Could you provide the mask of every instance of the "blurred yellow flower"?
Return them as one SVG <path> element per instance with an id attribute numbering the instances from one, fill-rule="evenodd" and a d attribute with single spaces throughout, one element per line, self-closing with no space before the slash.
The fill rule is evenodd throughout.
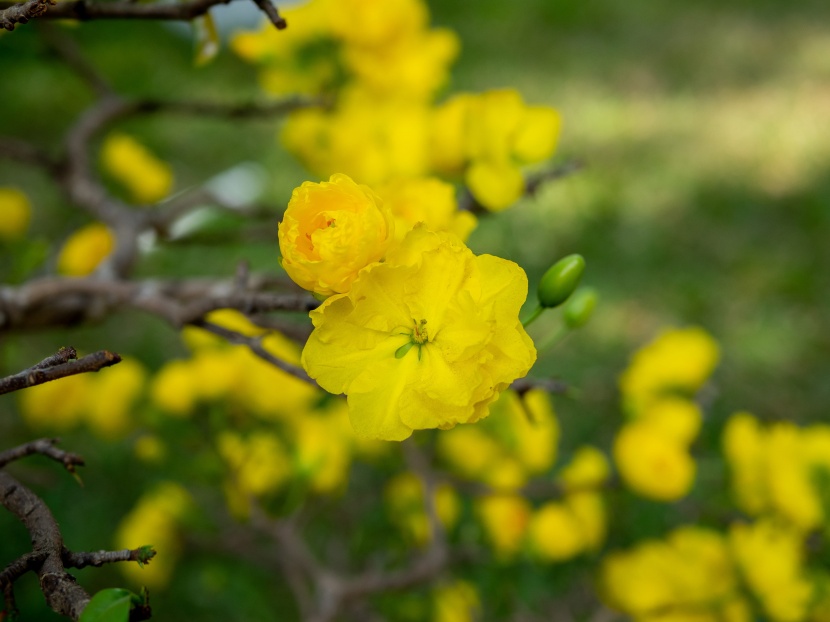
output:
<path id="1" fill-rule="evenodd" d="M 101 160 L 103 168 L 127 189 L 133 199 L 138 203 L 155 203 L 167 196 L 171 191 L 173 184 L 173 174 L 169 165 L 157 158 L 132 137 L 121 133 L 111 133 L 105 138 L 101 151 Z"/>
<path id="2" fill-rule="evenodd" d="M 0 223 L 0 240 L 13 240 L 23 237 L 27 232 L 31 218 L 31 205 L 26 194 L 14 187 L 0 187 Z"/>
<path id="3" fill-rule="evenodd" d="M 87 423 L 97 435 L 105 439 L 112 440 L 124 437 L 133 428 L 132 412 L 138 399 L 142 395 L 147 376 L 147 372 L 141 364 L 132 358 L 123 358 L 119 364 L 98 373 L 92 379 L 89 394 L 84 409 L 84 415 Z"/>
<path id="4" fill-rule="evenodd" d="M 341 0 L 330 4 L 330 23 L 335 36 L 350 45 L 370 47 L 387 45 L 423 29 L 429 21 L 427 5 L 421 0 L 385 0 L 379 3 L 374 0 Z"/>
<path id="5" fill-rule="evenodd" d="M 342 433 L 339 424 L 335 421 L 336 413 L 332 416 L 309 413 L 292 420 L 295 460 L 295 469 L 308 479 L 311 489 L 320 493 L 330 493 L 344 488 L 348 480 L 351 457 L 350 439 Z"/>
<path id="6" fill-rule="evenodd" d="M 421 546 L 430 542 L 432 535 L 426 508 L 423 481 L 412 472 L 404 472 L 389 479 L 384 490 L 384 501 L 393 520 L 414 542 Z M 444 483 L 435 487 L 434 500 L 437 516 L 445 529 L 450 529 L 457 523 L 460 512 L 460 503 L 455 490 L 448 484 Z"/>
<path id="7" fill-rule="evenodd" d="M 592 446 L 583 446 L 576 451 L 568 464 L 563 467 L 558 476 L 558 481 L 566 491 L 590 490 L 602 486 L 607 480 L 610 474 L 610 466 L 607 458 L 603 452 Z"/>
<path id="8" fill-rule="evenodd" d="M 488 414 L 489 405 L 513 380 L 526 374 L 535 360 L 535 350 L 517 317 L 527 293 L 526 275 L 516 264 L 490 255 L 476 256 L 456 238 L 417 227 L 389 254 L 384 264 L 374 264 L 363 270 L 347 295 L 333 296 L 311 314 L 315 329 L 304 347 L 302 362 L 307 371 L 327 392 L 347 394 L 352 424 L 359 435 L 386 440 L 403 440 L 415 429 L 450 428 L 459 423 L 474 422 Z"/>
<path id="9" fill-rule="evenodd" d="M 181 360 L 170 360 L 154 376 L 151 387 L 151 396 L 153 403 L 169 414 L 182 417 L 190 415 L 197 402 L 197 385 L 199 381 L 194 372 L 194 368 L 189 361 Z"/>
<path id="10" fill-rule="evenodd" d="M 640 422 L 624 426 L 616 436 L 613 450 L 614 458 L 624 483 L 635 492 L 645 497 L 662 501 L 673 501 L 681 498 L 687 494 L 693 483 L 695 472 L 695 464 L 684 445 L 646 424 Z"/>
<path id="11" fill-rule="evenodd" d="M 697 527 L 687 526 L 674 531 L 663 541 L 647 541 L 626 552 L 616 552 L 604 557 L 601 570 L 601 593 L 605 601 L 614 608 L 638 620 L 699 620 L 709 622 L 726 619 L 748 622 L 749 618 L 742 615 L 747 609 L 738 601 L 735 573 L 724 538 L 718 533 Z"/>
<path id="12" fill-rule="evenodd" d="M 567 508 L 564 504 L 556 502 L 548 502 L 534 512 L 530 520 L 528 531 L 529 544 L 541 560 L 556 562 L 567 560 L 579 554 L 585 548 L 585 540 L 582 528 L 576 515 Z"/>
<path id="13" fill-rule="evenodd" d="M 674 396 L 666 396 L 649 403 L 641 413 L 638 421 L 645 423 L 654 430 L 659 430 L 661 434 L 671 438 L 682 444 L 687 445 L 691 444 L 698 435 L 702 421 L 702 414 L 699 407 L 690 400 Z"/>
<path id="14" fill-rule="evenodd" d="M 182 548 L 180 523 L 191 510 L 194 502 L 186 490 L 176 483 L 167 481 L 159 484 L 152 490 L 141 497 L 136 505 L 121 521 L 115 534 L 115 546 L 119 549 L 127 548 L 132 549 L 151 544 L 158 554 L 150 562 L 142 567 L 135 563 L 123 563 L 117 565 L 123 574 L 136 584 L 146 586 L 151 589 L 162 589 L 168 584 Z"/>
<path id="15" fill-rule="evenodd" d="M 719 359 L 718 343 L 700 327 L 664 330 L 658 337 L 635 353 L 619 381 L 625 407 L 635 417 L 651 403 L 670 393 L 678 392 L 689 397 L 699 390 L 711 374 Z"/>
<path id="16" fill-rule="evenodd" d="M 777 622 L 795 622 L 803 619 L 813 595 L 813 587 L 802 569 L 803 557 L 801 536 L 796 530 L 768 519 L 763 519 L 752 524 L 734 523 L 730 529 L 729 540 L 732 554 L 745 580 L 754 594 L 760 601 L 767 615 Z"/>
<path id="17" fill-rule="evenodd" d="M 390 213 L 378 196 L 366 186 L 356 184 L 347 175 L 335 174 L 326 182 L 317 183 L 305 182 L 294 191 L 279 228 L 279 239 L 283 267 L 292 279 L 303 288 L 324 295 L 348 292 L 361 269 L 382 259 L 394 236 L 394 223 Z"/>
<path id="18" fill-rule="evenodd" d="M 477 224 L 477 218 L 468 211 L 459 210 L 453 185 L 433 177 L 425 177 L 393 181 L 376 188 L 377 192 L 391 212 L 395 219 L 395 237 L 399 243 L 405 236 L 420 221 L 431 231 L 445 231 L 455 234 L 464 242 Z"/>
<path id="19" fill-rule="evenodd" d="M 92 376 L 85 374 L 78 374 L 25 389 L 19 393 L 20 406 L 23 417 L 29 426 L 36 429 L 57 430 L 69 430 L 79 424 L 82 419 L 85 407 L 90 395 Z"/>
<path id="20" fill-rule="evenodd" d="M 85 276 L 92 273 L 105 258 L 111 253 L 115 246 L 115 238 L 110 229 L 101 223 L 92 223 L 74 232 L 66 241 L 60 251 L 57 260 L 57 269 L 60 274 L 68 276 Z"/>
<path id="21" fill-rule="evenodd" d="M 493 494 L 478 499 L 476 503 L 476 511 L 485 533 L 498 559 L 502 561 L 509 561 L 520 551 L 525 537 L 532 512 L 529 502 L 523 497 L 513 494 Z"/>
<path id="22" fill-rule="evenodd" d="M 136 457 L 142 461 L 151 464 L 157 464 L 164 460 L 167 455 L 167 447 L 160 437 L 152 434 L 144 434 L 136 439 L 134 445 L 133 450 Z"/>
<path id="23" fill-rule="evenodd" d="M 478 593 L 471 583 L 464 581 L 456 581 L 449 584 L 445 584 L 433 590 L 432 596 L 433 606 L 433 613 L 432 622 L 474 622 L 480 619 L 481 605 Z"/>

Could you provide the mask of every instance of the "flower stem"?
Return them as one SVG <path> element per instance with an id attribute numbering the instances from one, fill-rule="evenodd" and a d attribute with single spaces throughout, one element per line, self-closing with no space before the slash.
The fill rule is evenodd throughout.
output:
<path id="1" fill-rule="evenodd" d="M 524 320 L 522 322 L 523 327 L 527 328 L 527 327 L 540 316 L 544 309 L 541 305 L 538 305 L 530 315 Z"/>

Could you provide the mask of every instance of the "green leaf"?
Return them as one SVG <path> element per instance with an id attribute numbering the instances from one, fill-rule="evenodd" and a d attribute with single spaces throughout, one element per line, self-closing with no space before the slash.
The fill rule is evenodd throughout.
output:
<path id="1" fill-rule="evenodd" d="M 195 66 L 200 67 L 204 66 L 213 60 L 220 50 L 220 41 L 214 20 L 209 12 L 192 20 L 195 38 L 195 56 L 194 60 Z"/>
<path id="2" fill-rule="evenodd" d="M 131 607 L 131 600 L 135 596 L 131 591 L 121 588 L 112 588 L 99 591 L 95 594 L 81 614 L 79 622 L 128 622 L 129 614 Z"/>

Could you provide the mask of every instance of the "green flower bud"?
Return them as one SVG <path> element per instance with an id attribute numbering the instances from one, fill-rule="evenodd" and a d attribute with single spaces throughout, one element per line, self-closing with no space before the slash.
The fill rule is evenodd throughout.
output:
<path id="1" fill-rule="evenodd" d="M 578 254 L 572 254 L 561 259 L 545 272 L 539 284 L 538 291 L 538 298 L 542 307 L 551 308 L 559 306 L 569 298 L 578 285 L 585 267 L 584 258 Z"/>
<path id="2" fill-rule="evenodd" d="M 582 327 L 589 321 L 592 315 L 598 299 L 598 295 L 595 289 L 590 287 L 582 287 L 575 292 L 568 302 L 564 309 L 563 318 L 565 325 L 571 330 Z"/>

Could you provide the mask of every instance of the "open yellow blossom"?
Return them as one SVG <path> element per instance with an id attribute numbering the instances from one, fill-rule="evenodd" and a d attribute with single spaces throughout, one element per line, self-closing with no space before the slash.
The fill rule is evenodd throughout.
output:
<path id="1" fill-rule="evenodd" d="M 133 199 L 139 203 L 154 203 L 169 195 L 173 185 L 173 174 L 168 164 L 160 160 L 132 137 L 121 133 L 112 133 L 104 141 L 101 152 L 101 159 L 104 169 L 128 189 Z"/>
<path id="2" fill-rule="evenodd" d="M 58 256 L 57 263 L 57 269 L 59 273 L 68 276 L 85 276 L 94 272 L 98 266 L 112 251 L 115 245 L 115 239 L 111 229 L 100 223 L 92 223 L 76 231 L 67 239 Z"/>
<path id="3" fill-rule="evenodd" d="M 366 186 L 356 184 L 346 175 L 334 174 L 327 183 L 305 182 L 294 191 L 279 228 L 279 239 L 283 267 L 292 279 L 303 288 L 324 295 L 347 292 L 362 268 L 381 259 L 392 241 L 394 225 L 391 215 L 378 196 Z"/>
<path id="4" fill-rule="evenodd" d="M 527 279 L 522 269 L 513 262 L 487 255 L 476 256 L 455 237 L 416 227 L 382 264 L 373 264 L 362 271 L 347 295 L 333 296 L 311 314 L 315 328 L 302 353 L 304 369 L 328 392 L 347 394 L 351 421 L 358 435 L 387 440 L 404 440 L 416 429 L 450 428 L 459 423 L 475 422 L 489 413 L 489 404 L 514 380 L 525 375 L 535 360 L 536 350 L 517 317 L 527 294 Z"/>
<path id="5" fill-rule="evenodd" d="M 22 237 L 28 228 L 31 218 L 31 206 L 27 196 L 17 188 L 9 187 L 0 187 L 0 223 L 0 240 L 12 240 Z"/>

